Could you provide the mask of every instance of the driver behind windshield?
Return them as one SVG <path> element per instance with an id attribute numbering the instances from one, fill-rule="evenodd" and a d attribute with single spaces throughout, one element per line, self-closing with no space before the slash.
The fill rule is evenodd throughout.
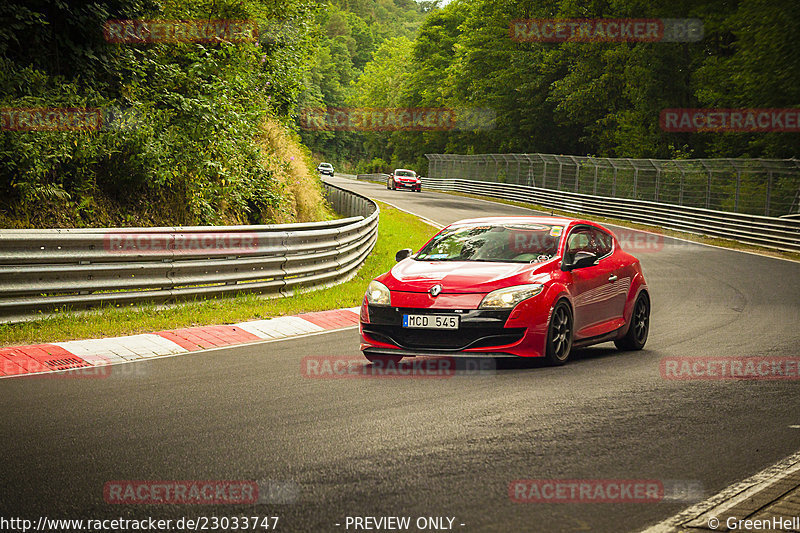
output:
<path id="1" fill-rule="evenodd" d="M 448 232 L 440 235 L 419 252 L 417 260 L 451 260 L 474 261 L 511 262 L 529 263 L 549 260 L 556 255 L 562 227 L 545 225 L 512 225 L 508 226 L 477 226 L 453 228 Z"/>

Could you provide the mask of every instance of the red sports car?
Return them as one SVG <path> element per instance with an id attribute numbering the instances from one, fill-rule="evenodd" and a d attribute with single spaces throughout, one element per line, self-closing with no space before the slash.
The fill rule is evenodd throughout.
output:
<path id="1" fill-rule="evenodd" d="M 552 364 L 562 365 L 569 359 L 572 348 L 613 341 L 620 350 L 638 350 L 644 347 L 649 331 L 650 299 L 639 260 L 623 251 L 612 232 L 593 222 L 568 218 L 526 216 L 482 218 L 459 221 L 441 230 L 415 254 L 408 248 L 396 254 L 397 265 L 370 283 L 360 311 L 361 350 L 370 361 L 400 360 L 403 356 L 442 355 L 544 357 Z"/>
<path id="2" fill-rule="evenodd" d="M 387 189 L 395 190 L 398 189 L 409 189 L 416 192 L 421 192 L 421 181 L 415 171 L 404 169 L 395 169 L 392 174 L 391 173 L 387 179 Z"/>

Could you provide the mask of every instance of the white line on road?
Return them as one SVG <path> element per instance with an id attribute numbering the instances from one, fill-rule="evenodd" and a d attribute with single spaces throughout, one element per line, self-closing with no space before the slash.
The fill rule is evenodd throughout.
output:
<path id="1" fill-rule="evenodd" d="M 751 477 L 728 487 L 704 501 L 698 503 L 656 525 L 647 528 L 641 533 L 671 533 L 687 527 L 707 528 L 708 518 L 722 515 L 729 509 L 755 495 L 770 486 L 800 470 L 800 450 L 792 455 L 765 469 Z"/>

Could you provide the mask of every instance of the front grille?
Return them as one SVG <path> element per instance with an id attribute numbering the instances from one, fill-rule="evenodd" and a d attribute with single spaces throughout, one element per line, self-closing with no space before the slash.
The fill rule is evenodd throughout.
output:
<path id="1" fill-rule="evenodd" d="M 493 311 L 469 310 L 462 313 L 456 313 L 451 310 L 392 308 L 369 306 L 370 324 L 363 324 L 364 333 L 379 341 L 395 345 L 402 348 L 414 350 L 427 349 L 432 350 L 457 351 L 469 348 L 480 348 L 512 344 L 522 339 L 526 328 L 505 328 L 504 325 L 509 315 L 509 311 Z M 402 314 L 457 314 L 461 317 L 459 330 L 441 330 L 402 328 Z"/>

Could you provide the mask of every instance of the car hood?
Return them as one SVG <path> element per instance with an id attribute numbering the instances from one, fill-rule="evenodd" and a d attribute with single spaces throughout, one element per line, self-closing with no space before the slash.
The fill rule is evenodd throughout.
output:
<path id="1" fill-rule="evenodd" d="M 396 176 L 393 178 L 397 181 L 416 181 L 419 179 L 418 178 L 406 176 Z"/>
<path id="2" fill-rule="evenodd" d="M 485 293 L 508 286 L 545 281 L 554 267 L 554 260 L 539 264 L 462 261 L 419 261 L 411 259 L 405 259 L 397 264 L 387 273 L 377 279 L 383 283 L 392 291 L 419 292 L 427 292 L 433 285 L 441 284 L 443 293 Z"/>

